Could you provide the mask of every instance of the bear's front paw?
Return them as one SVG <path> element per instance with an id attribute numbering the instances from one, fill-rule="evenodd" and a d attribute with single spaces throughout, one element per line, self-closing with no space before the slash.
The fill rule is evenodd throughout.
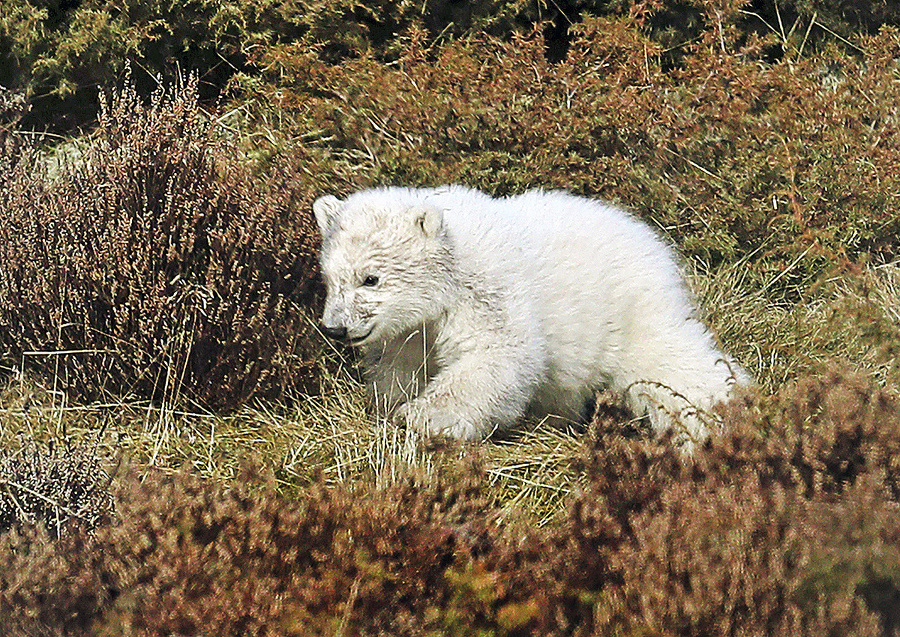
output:
<path id="1" fill-rule="evenodd" d="M 405 426 L 425 437 L 437 437 L 444 436 L 460 440 L 481 440 L 484 436 L 480 428 L 460 415 L 447 410 L 434 409 L 425 401 L 417 399 L 400 405 L 394 412 L 393 419 L 397 424 Z"/>

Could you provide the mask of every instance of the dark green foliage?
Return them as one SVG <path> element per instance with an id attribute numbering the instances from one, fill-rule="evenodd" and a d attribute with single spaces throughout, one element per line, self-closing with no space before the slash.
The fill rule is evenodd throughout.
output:
<path id="1" fill-rule="evenodd" d="M 900 26 L 900 6 L 890 0 L 865 0 L 861 2 L 849 2 L 845 0 L 789 0 L 777 3 L 773 1 L 762 4 L 763 15 L 771 25 L 781 24 L 780 30 L 790 34 L 795 43 L 802 43 L 803 31 L 811 22 L 813 31 L 818 26 L 821 30 L 849 39 L 860 33 L 874 34 L 884 25 Z"/>
<path id="2" fill-rule="evenodd" d="M 717 3 L 700 0 L 631 1 L 625 0 L 480 0 L 476 2 L 384 0 L 363 3 L 347 0 L 230 0 L 226 3 L 204 0 L 176 3 L 153 0 L 126 0 L 112 4 L 94 0 L 80 2 L 5 0 L 0 5 L 0 85 L 25 92 L 34 108 L 26 118 L 26 126 L 66 131 L 95 121 L 97 92 L 121 81 L 128 62 L 136 69 L 134 79 L 141 94 L 148 95 L 161 81 L 166 84 L 193 71 L 200 75 L 203 99 L 216 98 L 236 73 L 246 79 L 256 76 L 255 60 L 271 46 L 290 44 L 316 48 L 317 56 L 332 63 L 368 54 L 389 61 L 401 55 L 411 29 L 424 28 L 431 43 L 481 33 L 507 40 L 539 25 L 546 36 L 546 56 L 553 61 L 564 60 L 573 36 L 569 29 L 585 18 L 614 15 L 639 17 L 643 31 L 665 50 L 664 59 L 671 63 L 682 59 L 682 49 L 709 31 L 720 29 L 734 15 L 739 39 L 761 34 L 774 36 L 766 55 L 773 59 L 790 58 L 835 42 L 853 49 L 858 34 L 875 34 L 880 26 L 900 23 L 900 12 L 890 0 L 875 0 L 863 3 L 834 0 L 741 0 Z"/>
<path id="3" fill-rule="evenodd" d="M 122 80 L 128 62 L 136 69 L 135 79 L 141 94 L 148 94 L 162 81 L 169 83 L 194 71 L 201 77 L 201 87 L 206 98 L 217 95 L 231 75 L 246 64 L 247 52 L 274 39 L 279 29 L 291 29 L 291 24 L 282 22 L 274 0 L 250 0 L 224 3 L 201 0 L 174 3 L 155 0 L 128 0 L 114 4 L 93 0 L 83 2 L 4 0 L 0 17 L 0 80 L 1 85 L 26 91 L 34 107 L 25 125 L 41 129 L 48 127 L 63 131 L 94 121 L 99 92 Z"/>
<path id="4" fill-rule="evenodd" d="M 133 395 L 176 403 L 184 399 L 216 408 L 233 408 L 254 395 L 277 395 L 304 370 L 298 339 L 307 327 L 300 306 L 312 300 L 316 252 L 312 218 L 302 200 L 310 197 L 287 172 L 275 173 L 268 184 L 258 184 L 231 154 L 236 151 L 224 141 L 214 139 L 197 104 L 194 85 L 167 94 L 158 92 L 149 107 L 141 107 L 134 93 L 128 90 L 102 108 L 99 132 L 86 149 L 61 160 L 56 174 L 49 174 L 37 154 L 9 169 L 12 175 L 0 187 L 0 353 L 9 364 L 33 369 L 75 399 Z"/>

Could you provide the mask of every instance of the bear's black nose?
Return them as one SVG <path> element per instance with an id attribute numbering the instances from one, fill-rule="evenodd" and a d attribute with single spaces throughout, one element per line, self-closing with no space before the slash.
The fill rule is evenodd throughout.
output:
<path id="1" fill-rule="evenodd" d="M 333 339 L 340 340 L 346 340 L 347 336 L 347 328 L 343 326 L 335 327 L 322 326 L 322 328 L 325 335 Z"/>

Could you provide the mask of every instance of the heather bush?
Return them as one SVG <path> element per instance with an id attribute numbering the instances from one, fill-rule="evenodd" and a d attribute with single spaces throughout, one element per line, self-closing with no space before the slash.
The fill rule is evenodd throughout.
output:
<path id="1" fill-rule="evenodd" d="M 558 603 L 564 608 L 582 608 L 573 615 L 573 634 L 646 633 L 680 635 L 727 634 L 895 634 L 900 628 L 894 608 L 900 597 L 900 547 L 898 540 L 897 448 L 900 440 L 900 418 L 897 401 L 869 381 L 834 373 L 808 380 L 772 399 L 750 394 L 730 405 L 724 416 L 727 432 L 715 437 L 694 463 L 683 463 L 664 441 L 649 442 L 622 437 L 616 424 L 599 422 L 583 465 L 590 478 L 590 489 L 578 499 L 551 541 L 557 555 Z"/>
<path id="2" fill-rule="evenodd" d="M 424 485 L 414 480 L 376 493 L 356 488 L 312 488 L 295 501 L 276 496 L 271 475 L 262 474 L 249 466 L 238 486 L 230 490 L 184 473 L 171 477 L 130 475 L 120 483 L 117 500 L 118 520 L 87 539 L 83 536 L 62 539 L 52 551 L 32 536 L 6 536 L 7 545 L 13 548 L 0 567 L 0 616 L 8 626 L 19 627 L 14 609 L 25 610 L 24 617 L 39 618 L 45 629 L 70 634 L 183 634 L 250 635 L 419 634 L 438 621 L 432 615 L 440 611 L 448 592 L 443 575 L 447 568 L 478 551 L 479 540 L 494 508 L 467 471 Z"/>
<path id="3" fill-rule="evenodd" d="M 199 479 L 186 470 L 173 476 L 128 472 L 115 484 L 116 517 L 89 536 L 71 532 L 55 542 L 27 529 L 0 536 L 7 548 L 0 563 L 0 619 L 6 626 L 33 634 L 188 634 L 595 635 L 618 634 L 699 635 L 896 635 L 900 629 L 900 534 L 898 524 L 897 464 L 900 422 L 897 401 L 866 379 L 835 373 L 804 381 L 772 398 L 749 392 L 721 412 L 727 428 L 687 463 L 667 442 L 623 433 L 623 420 L 613 406 L 602 402 L 579 463 L 588 481 L 565 513 L 546 529 L 529 528 L 497 505 L 479 459 L 450 462 L 433 478 L 411 475 L 386 487 L 314 484 L 290 498 L 279 494 L 273 475 L 250 464 L 232 486 Z"/>
<path id="4" fill-rule="evenodd" d="M 52 174 L 35 152 L 29 162 L 19 162 L 0 190 L 0 354 L 9 365 L 35 370 L 54 387 L 79 400 L 131 395 L 176 403 L 185 400 L 216 408 L 233 408 L 254 395 L 276 395 L 312 365 L 303 359 L 302 339 L 307 323 L 302 308 L 314 296 L 315 246 L 312 220 L 304 203 L 310 196 L 289 173 L 277 173 L 264 184 L 254 179 L 225 140 L 217 139 L 196 103 L 196 82 L 169 92 L 159 91 L 145 108 L 130 89 L 104 103 L 98 133 L 81 155 L 71 156 Z"/>
<path id="5" fill-rule="evenodd" d="M 890 28 L 859 39 L 860 59 L 831 46 L 807 57 L 768 61 L 772 37 L 746 36 L 738 27 L 743 15 L 735 4 L 718 13 L 710 3 L 703 10 L 717 19 L 691 43 L 684 46 L 683 62 L 671 69 L 663 65 L 661 48 L 642 32 L 644 15 L 584 20 L 572 27 L 573 37 L 565 60 L 553 64 L 545 58 L 546 40 L 538 33 L 515 36 L 507 42 L 480 35 L 431 47 L 424 33 L 414 34 L 399 61 L 388 66 L 368 54 L 339 65 L 325 64 L 314 51 L 289 47 L 269 49 L 260 60 L 271 88 L 256 86 L 262 98 L 293 114 L 304 148 L 330 165 L 335 189 L 349 190 L 377 183 L 434 184 L 459 181 L 501 195 L 537 186 L 565 189 L 624 202 L 677 239 L 687 253 L 712 265 L 751 255 L 751 284 L 772 284 L 768 294 L 788 296 L 812 283 L 821 273 L 865 258 L 886 259 L 896 254 L 895 193 L 900 142 L 893 104 L 895 59 L 900 49 L 898 30 Z"/>
<path id="6" fill-rule="evenodd" d="M 89 530 L 106 520 L 112 512 L 112 503 L 109 488 L 112 479 L 103 470 L 96 444 L 83 443 L 77 444 L 66 438 L 55 443 L 42 444 L 27 438 L 22 447 L 13 452 L 0 451 L 0 534 L 14 527 L 41 527 L 52 537 L 58 537 L 72 527 Z"/>

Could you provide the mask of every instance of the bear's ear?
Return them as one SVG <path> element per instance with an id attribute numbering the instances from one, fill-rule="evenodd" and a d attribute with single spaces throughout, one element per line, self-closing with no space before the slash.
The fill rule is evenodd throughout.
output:
<path id="1" fill-rule="evenodd" d="M 335 221 L 339 218 L 342 208 L 342 202 L 337 198 L 331 195 L 325 195 L 315 200 L 313 204 L 313 210 L 322 235 L 327 236 Z"/>
<path id="2" fill-rule="evenodd" d="M 443 215 L 442 211 L 427 205 L 419 205 L 410 209 L 416 224 L 424 233 L 428 237 L 433 237 L 437 235 L 443 224 Z"/>

